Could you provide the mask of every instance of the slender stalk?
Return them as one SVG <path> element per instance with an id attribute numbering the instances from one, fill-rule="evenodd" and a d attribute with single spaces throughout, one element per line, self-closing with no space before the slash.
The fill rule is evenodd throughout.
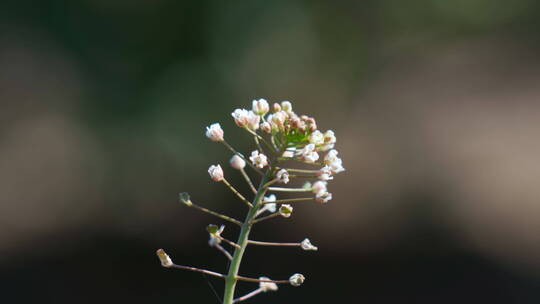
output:
<path id="1" fill-rule="evenodd" d="M 241 247 L 235 249 L 232 260 L 229 266 L 229 270 L 225 282 L 225 289 L 224 293 L 223 304 L 232 304 L 234 299 L 234 294 L 237 281 L 242 279 L 244 277 L 239 277 L 238 274 L 243 255 L 248 244 L 248 239 L 252 226 L 252 222 L 256 215 L 267 189 L 263 187 L 271 177 L 271 170 L 269 170 L 264 176 L 261 182 L 258 190 L 253 201 L 253 208 L 250 209 L 242 225 L 239 237 L 236 243 Z"/>
<path id="2" fill-rule="evenodd" d="M 213 247 L 214 247 L 224 254 L 229 261 L 232 260 L 232 255 L 225 249 L 220 245 L 218 244 L 214 244 Z"/>
<path id="3" fill-rule="evenodd" d="M 301 247 L 302 244 L 300 243 L 284 243 L 270 242 L 266 242 L 250 240 L 249 239 L 248 244 L 250 244 L 262 246 L 278 246 L 297 247 Z"/>
<path id="4" fill-rule="evenodd" d="M 307 201 L 311 201 L 315 199 L 312 197 L 308 197 L 310 198 L 298 198 L 284 199 L 278 200 L 271 202 L 263 202 L 264 204 L 268 204 L 273 203 L 278 204 L 289 203 Z"/>
<path id="5" fill-rule="evenodd" d="M 217 217 L 235 224 L 239 226 L 242 226 L 242 222 L 239 221 L 230 217 L 213 211 L 203 207 L 197 205 L 193 203 L 191 203 L 191 204 L 187 206 L 192 207 L 206 213 L 213 215 Z"/>
<path id="6" fill-rule="evenodd" d="M 243 296 L 233 300 L 233 303 L 237 303 L 243 301 L 244 301 L 261 293 L 265 291 L 261 288 L 259 288 Z"/>
<path id="7" fill-rule="evenodd" d="M 298 173 L 315 174 L 319 172 L 319 170 L 311 170 L 303 169 L 287 168 L 286 170 L 289 172 Z M 283 168 L 276 168 L 278 170 Z"/>
<path id="8" fill-rule="evenodd" d="M 266 220 L 279 216 L 281 216 L 282 215 L 278 212 L 274 213 L 273 213 L 264 217 L 258 218 L 259 219 L 254 219 L 252 222 L 252 224 L 255 224 L 263 221 Z"/>
<path id="9" fill-rule="evenodd" d="M 291 188 L 273 187 L 268 187 L 269 192 L 270 191 L 281 192 L 311 192 L 312 190 L 313 189 L 305 188 Z"/>
<path id="10" fill-rule="evenodd" d="M 237 244 L 229 240 L 218 235 L 214 235 L 213 237 L 215 237 L 222 241 L 223 241 L 227 243 L 233 247 L 238 248 L 239 248 L 241 247 Z"/>
<path id="11" fill-rule="evenodd" d="M 250 208 L 254 207 L 253 206 L 248 200 L 233 187 L 225 178 L 222 179 L 223 183 L 228 186 L 231 191 L 235 194 Z"/>
<path id="12" fill-rule="evenodd" d="M 281 157 L 276 160 L 281 161 L 294 161 L 299 162 L 305 164 L 321 166 L 325 165 L 324 164 L 319 162 L 310 162 L 302 160 L 297 158 L 289 157 Z"/>
<path id="13" fill-rule="evenodd" d="M 255 194 L 257 193 L 257 189 L 254 186 L 251 180 L 243 168 L 239 170 L 248 184 L 253 193 Z"/>
<path id="14" fill-rule="evenodd" d="M 185 270 L 202 273 L 205 274 L 220 278 L 226 279 L 226 276 L 220 273 L 215 272 L 203 269 L 196 268 L 194 267 L 185 266 L 181 265 L 173 264 L 165 268 L 172 268 L 176 269 Z"/>
<path id="15" fill-rule="evenodd" d="M 237 279 L 241 281 L 251 282 L 256 283 L 265 282 L 279 284 L 290 284 L 290 281 L 288 280 L 276 280 L 264 279 L 248 278 L 250 277 L 237 276 Z"/>

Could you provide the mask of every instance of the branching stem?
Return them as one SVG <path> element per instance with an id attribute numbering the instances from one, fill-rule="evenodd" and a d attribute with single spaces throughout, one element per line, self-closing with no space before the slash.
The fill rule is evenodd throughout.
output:
<path id="1" fill-rule="evenodd" d="M 222 179 L 223 183 L 228 186 L 231 191 L 235 194 L 250 208 L 254 207 L 253 206 L 248 200 L 233 187 L 225 178 Z"/>
<path id="2" fill-rule="evenodd" d="M 262 246 L 277 246 L 296 247 L 301 247 L 301 243 L 286 243 L 270 242 L 266 242 L 250 240 L 247 242 L 250 244 Z"/>
<path id="3" fill-rule="evenodd" d="M 254 186 L 251 180 L 243 168 L 239 170 L 248 184 L 253 193 L 256 194 L 257 192 L 256 188 Z"/>
<path id="4" fill-rule="evenodd" d="M 242 226 L 242 223 L 239 221 L 230 217 L 213 211 L 203 207 L 197 205 L 193 203 L 192 203 L 187 206 L 200 210 L 201 211 L 212 215 L 235 224 L 239 226 Z"/>
<path id="5" fill-rule="evenodd" d="M 276 217 L 280 216 L 280 213 L 277 212 L 260 218 L 255 219 L 250 223 L 254 224 Z"/>
<path id="6" fill-rule="evenodd" d="M 290 203 L 296 202 L 311 201 L 315 199 L 312 197 L 308 197 L 306 198 L 298 198 L 284 199 L 278 200 L 271 202 L 264 202 L 264 204 L 268 204 L 273 203 L 277 204 Z"/>
<path id="7" fill-rule="evenodd" d="M 268 187 L 269 192 L 270 191 L 281 192 L 311 192 L 312 190 L 313 189 L 307 188 L 291 188 L 273 187 Z"/>

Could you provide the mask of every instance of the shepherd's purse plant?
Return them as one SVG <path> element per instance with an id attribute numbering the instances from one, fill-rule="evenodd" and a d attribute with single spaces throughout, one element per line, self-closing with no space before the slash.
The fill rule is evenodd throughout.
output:
<path id="1" fill-rule="evenodd" d="M 246 218 L 241 221 L 195 204 L 187 193 L 179 193 L 179 200 L 187 207 L 194 208 L 240 227 L 238 239 L 234 242 L 222 236 L 225 226 L 212 224 L 207 226 L 210 246 L 220 251 L 229 261 L 228 274 L 223 274 L 208 270 L 185 266 L 175 264 L 163 249 L 157 250 L 157 255 L 163 267 L 197 272 L 220 278 L 225 281 L 223 303 L 228 304 L 242 302 L 261 293 L 278 290 L 278 284 L 289 284 L 296 287 L 301 285 L 306 278 L 297 272 L 285 280 L 273 280 L 267 277 L 252 278 L 239 275 L 240 266 L 247 246 L 274 246 L 297 247 L 311 252 L 319 249 L 307 238 L 297 243 L 278 243 L 250 240 L 249 235 L 255 224 L 277 217 L 290 218 L 293 212 L 293 205 L 299 203 L 315 202 L 325 204 L 332 199 L 332 194 L 327 191 L 327 184 L 336 174 L 345 170 L 334 146 L 337 141 L 333 131 L 329 130 L 323 133 L 319 131 L 314 118 L 294 113 L 290 102 L 273 103 L 272 112 L 268 103 L 264 98 L 252 101 L 252 110 L 236 109 L 232 114 L 236 125 L 252 135 L 257 148 L 247 157 L 237 151 L 225 140 L 224 133 L 219 123 L 215 123 L 206 128 L 206 135 L 211 141 L 222 144 L 231 152 L 230 166 L 240 172 L 252 192 L 253 199 L 249 200 L 246 195 L 241 194 L 225 177 L 224 172 L 220 164 L 209 166 L 208 173 L 213 181 L 225 184 L 247 208 Z M 258 283 L 259 287 L 248 294 L 235 298 L 235 286 L 240 281 Z M 257 188 L 245 170 L 246 164 L 261 177 Z M 301 193 L 302 197 L 278 199 L 274 193 Z M 302 187 L 285 187 L 293 178 L 306 180 Z M 231 253 L 223 245 L 227 244 L 235 252 Z"/>

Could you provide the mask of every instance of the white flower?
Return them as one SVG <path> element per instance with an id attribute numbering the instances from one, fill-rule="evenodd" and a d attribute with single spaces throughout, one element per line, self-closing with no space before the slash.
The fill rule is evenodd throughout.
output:
<path id="1" fill-rule="evenodd" d="M 328 192 L 320 192 L 322 193 L 317 193 L 316 196 L 315 200 L 320 203 L 322 204 L 326 203 L 332 199 L 332 194 Z"/>
<path id="2" fill-rule="evenodd" d="M 278 287 L 276 283 L 272 282 L 259 282 L 259 287 L 263 292 L 272 291 L 277 291 L 278 289 Z M 266 277 L 260 277 L 259 280 L 271 280 L 270 278 Z"/>
<path id="3" fill-rule="evenodd" d="M 327 182 L 323 181 L 316 181 L 312 186 L 312 192 L 318 195 L 318 194 L 322 194 L 326 192 L 327 192 Z"/>
<path id="4" fill-rule="evenodd" d="M 252 108 L 253 112 L 259 115 L 265 115 L 269 110 L 269 106 L 268 102 L 264 99 L 260 99 L 258 100 L 253 100 L 252 103 Z"/>
<path id="5" fill-rule="evenodd" d="M 303 250 L 310 251 L 317 251 L 318 249 L 317 247 L 312 244 L 308 238 L 305 238 L 301 243 L 301 247 Z"/>
<path id="6" fill-rule="evenodd" d="M 278 112 L 282 110 L 280 105 L 278 103 L 274 103 L 273 106 L 273 110 L 274 114 L 276 112 Z"/>
<path id="7" fill-rule="evenodd" d="M 265 197 L 264 196 L 263 202 L 265 202 L 266 203 L 263 208 L 268 211 L 272 213 L 275 213 L 277 209 L 277 204 L 271 202 L 275 202 L 277 199 L 275 195 L 273 194 L 269 195 L 271 196 Z"/>
<path id="8" fill-rule="evenodd" d="M 287 101 L 283 101 L 282 103 L 281 101 L 281 107 L 283 111 L 290 113 L 292 112 L 292 106 L 291 102 Z"/>
<path id="9" fill-rule="evenodd" d="M 322 145 L 324 142 L 324 136 L 319 130 L 315 130 L 309 137 L 309 142 L 312 144 L 317 145 L 315 146 Z"/>
<path id="10" fill-rule="evenodd" d="M 249 121 L 249 113 L 247 110 L 243 109 L 237 109 L 232 113 L 231 114 L 234 119 L 236 124 L 240 127 L 244 127 L 248 125 Z"/>
<path id="11" fill-rule="evenodd" d="M 260 116 L 256 114 L 252 111 L 249 111 L 248 114 L 247 119 L 248 123 L 247 125 L 250 130 L 255 131 L 259 128 L 260 118 Z"/>
<path id="12" fill-rule="evenodd" d="M 277 112 L 268 117 L 272 125 L 272 129 L 276 129 L 275 130 L 279 129 L 283 129 L 285 121 L 287 118 L 288 117 L 286 112 L 282 111 L 278 111 L 280 112 Z"/>
<path id="13" fill-rule="evenodd" d="M 206 128 L 206 136 L 213 141 L 217 142 L 225 140 L 224 139 L 224 132 L 221 127 L 219 123 L 215 123 Z"/>
<path id="14" fill-rule="evenodd" d="M 336 174 L 345 170 L 342 165 L 342 161 L 338 156 L 337 158 L 338 152 L 338 151 L 334 149 L 331 149 L 327 154 L 324 159 L 324 161 L 325 165 L 329 166 L 334 173 L 336 173 Z"/>
<path id="15" fill-rule="evenodd" d="M 232 156 L 232 157 L 230 160 L 230 165 L 235 169 L 240 170 L 244 168 L 246 164 L 245 160 L 241 157 L 236 154 Z"/>
<path id="16" fill-rule="evenodd" d="M 296 273 L 297 274 L 293 274 L 289 279 L 290 284 L 295 287 L 302 285 L 305 280 L 305 278 L 302 274 Z"/>
<path id="17" fill-rule="evenodd" d="M 265 155 L 261 153 L 260 154 L 258 150 L 256 150 L 251 153 L 250 161 L 251 160 L 253 164 L 254 165 L 259 168 L 262 168 L 268 165 L 267 159 L 266 155 Z"/>
<path id="18" fill-rule="evenodd" d="M 319 159 L 319 156 L 317 152 L 315 152 L 315 145 L 313 144 L 308 144 L 308 145 L 304 147 L 301 151 L 302 160 L 303 158 L 306 162 L 313 163 Z"/>
<path id="19" fill-rule="evenodd" d="M 267 122 L 264 122 L 260 124 L 260 129 L 266 133 L 269 134 L 272 132 L 272 128 L 271 124 Z"/>
<path id="20" fill-rule="evenodd" d="M 208 172 L 213 181 L 218 182 L 222 181 L 224 177 L 224 174 L 222 169 L 220 165 L 218 164 L 217 166 L 215 165 L 210 166 L 208 170 Z"/>
<path id="21" fill-rule="evenodd" d="M 320 147 L 321 151 L 326 151 L 333 148 L 336 142 L 336 138 L 333 131 L 331 130 L 329 130 L 324 133 L 323 142 L 322 146 Z"/>
<path id="22" fill-rule="evenodd" d="M 157 255 L 163 267 L 170 267 L 174 265 L 174 264 L 171 259 L 166 253 L 163 249 L 158 249 L 156 252 Z"/>
<path id="23" fill-rule="evenodd" d="M 278 171 L 276 175 L 276 179 L 280 182 L 286 184 L 289 182 L 289 174 L 287 170 L 286 169 L 282 169 Z"/>
<path id="24" fill-rule="evenodd" d="M 323 166 L 317 173 L 317 175 L 320 180 L 325 181 L 331 180 L 333 179 L 332 172 L 333 174 L 331 167 L 327 166 Z"/>
<path id="25" fill-rule="evenodd" d="M 279 214 L 283 217 L 288 218 L 291 216 L 293 211 L 293 207 L 291 205 L 287 204 L 282 204 L 279 209 Z"/>

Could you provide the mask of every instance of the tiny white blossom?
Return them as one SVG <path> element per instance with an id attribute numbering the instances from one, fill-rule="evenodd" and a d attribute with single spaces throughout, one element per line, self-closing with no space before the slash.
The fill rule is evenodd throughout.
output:
<path id="1" fill-rule="evenodd" d="M 276 103 L 274 103 L 273 106 L 273 111 L 274 113 L 278 112 L 282 110 L 280 104 Z"/>
<path id="2" fill-rule="evenodd" d="M 261 153 L 260 154 L 258 150 L 256 150 L 251 153 L 250 161 L 251 160 L 253 164 L 254 165 L 259 168 L 263 168 L 268 165 L 267 156 Z"/>
<path id="3" fill-rule="evenodd" d="M 323 166 L 317 173 L 317 176 L 320 180 L 325 181 L 331 180 L 333 179 L 332 172 L 333 174 L 331 167 L 327 166 Z"/>
<path id="4" fill-rule="evenodd" d="M 326 192 L 327 192 L 327 182 L 323 181 L 316 181 L 312 186 L 312 192 L 316 194 L 322 194 Z"/>
<path id="5" fill-rule="evenodd" d="M 275 213 L 277 209 L 277 204 L 270 202 L 275 202 L 277 199 L 275 195 L 273 194 L 269 195 L 271 196 L 265 197 L 264 196 L 263 202 L 265 202 L 264 208 L 266 208 L 266 210 L 272 213 Z"/>
<path id="6" fill-rule="evenodd" d="M 247 126 L 250 130 L 255 131 L 259 128 L 260 118 L 260 116 L 251 111 L 248 112 L 248 116 L 247 118 L 248 122 Z"/>
<path id="7" fill-rule="evenodd" d="M 309 142 L 312 144 L 317 145 L 315 146 L 322 145 L 324 142 L 324 135 L 318 130 L 317 130 L 310 134 L 309 138 Z"/>
<path id="8" fill-rule="evenodd" d="M 303 148 L 301 152 L 302 160 L 303 158 L 306 162 L 313 163 L 319 159 L 319 156 L 317 152 L 315 152 L 315 145 L 313 144 L 309 144 Z"/>
<path id="9" fill-rule="evenodd" d="M 166 253 L 163 249 L 159 249 L 155 252 L 158 257 L 163 267 L 170 267 L 174 265 L 171 259 Z"/>
<path id="10" fill-rule="evenodd" d="M 278 289 L 278 287 L 276 283 L 272 282 L 259 282 L 259 287 L 263 292 L 272 291 L 277 291 Z M 271 280 L 270 278 L 266 277 L 260 277 L 259 280 Z"/>
<path id="11" fill-rule="evenodd" d="M 219 142 L 224 140 L 224 132 L 221 127 L 219 123 L 215 123 L 206 128 L 206 136 L 211 140 L 217 142 Z"/>
<path id="12" fill-rule="evenodd" d="M 218 182 L 222 181 L 224 177 L 224 174 L 222 169 L 220 165 L 219 164 L 217 165 L 213 165 L 209 167 L 208 172 L 213 181 Z"/>
<path id="13" fill-rule="evenodd" d="M 326 192 L 320 192 L 322 193 L 317 193 L 316 196 L 315 200 L 320 203 L 322 204 L 326 203 L 332 199 L 332 193 Z"/>
<path id="14" fill-rule="evenodd" d="M 293 211 L 293 207 L 291 205 L 287 204 L 282 204 L 279 209 L 279 214 L 283 217 L 288 218 L 291 216 Z"/>
<path id="15" fill-rule="evenodd" d="M 308 238 L 305 238 L 301 243 L 301 247 L 303 250 L 310 251 L 317 251 L 318 249 L 317 247 L 312 244 Z"/>
<path id="16" fill-rule="evenodd" d="M 336 142 L 336 138 L 333 131 L 331 130 L 329 130 L 324 133 L 323 142 L 322 146 L 320 148 L 321 151 L 325 151 L 329 150 L 333 148 Z"/>
<path id="17" fill-rule="evenodd" d="M 280 182 L 286 184 L 289 182 L 289 174 L 287 170 L 286 169 L 282 169 L 278 171 L 276 175 L 276 179 Z"/>
<path id="18" fill-rule="evenodd" d="M 303 284 L 305 280 L 305 278 L 302 274 L 296 273 L 297 274 L 293 274 L 289 279 L 290 284 L 295 287 L 297 287 Z"/>
<path id="19" fill-rule="evenodd" d="M 235 169 L 240 170 L 244 168 L 246 164 L 245 160 L 241 157 L 236 154 L 232 156 L 232 157 L 230 160 L 230 165 Z"/>
<path id="20" fill-rule="evenodd" d="M 261 99 L 257 100 L 253 100 L 252 103 L 252 111 L 258 115 L 265 115 L 269 110 L 269 106 L 268 102 L 264 99 Z"/>
<path id="21" fill-rule="evenodd" d="M 336 155 L 338 155 L 338 151 L 334 149 L 331 149 L 327 154 L 324 159 L 324 161 L 325 165 L 329 166 L 334 173 L 336 173 L 336 174 L 345 170 L 342 165 L 342 160 Z"/>
<path id="22" fill-rule="evenodd" d="M 244 127 L 248 125 L 249 121 L 249 112 L 245 109 L 237 109 L 232 113 L 231 114 L 234 119 L 236 124 L 240 127 Z"/>
<path id="23" fill-rule="evenodd" d="M 282 103 L 281 101 L 281 107 L 283 111 L 290 113 L 292 112 L 292 106 L 291 102 L 287 101 L 283 101 Z"/>
<path id="24" fill-rule="evenodd" d="M 272 129 L 276 130 L 280 130 L 283 129 L 285 121 L 287 118 L 287 113 L 283 111 L 279 111 L 271 115 L 268 119 L 270 120 L 272 127 Z"/>

